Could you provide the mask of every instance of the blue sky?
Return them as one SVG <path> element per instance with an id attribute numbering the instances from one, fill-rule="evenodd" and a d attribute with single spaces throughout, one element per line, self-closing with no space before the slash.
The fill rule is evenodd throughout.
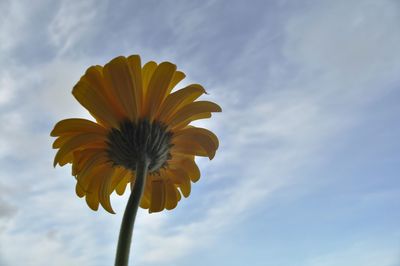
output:
<path id="1" fill-rule="evenodd" d="M 307 266 L 400 266 L 400 142 L 400 89 L 400 55 L 398 51 L 400 40 L 400 4 L 396 1 L 172 1 L 15 1 L 1 0 L 0 5 L 0 109 L 0 228 L 0 265 L 10 266 L 19 265 L 112 265 L 119 228 L 127 196 L 111 198 L 117 215 L 91 211 L 82 199 L 75 197 L 73 178 L 68 167 L 53 169 L 52 162 L 54 154 L 49 133 L 56 121 L 70 117 L 89 117 L 88 113 L 72 98 L 71 89 L 89 65 L 105 63 L 117 55 L 141 54 L 143 60 L 172 61 L 188 75 L 183 84 L 202 83 L 209 93 L 205 98 L 220 103 L 224 111 L 196 124 L 212 129 L 219 136 L 221 144 L 214 160 L 198 159 L 203 176 L 192 188 L 192 195 L 172 211 L 153 214 L 140 210 L 134 234 L 131 263 L 138 266 L 201 265 Z"/>

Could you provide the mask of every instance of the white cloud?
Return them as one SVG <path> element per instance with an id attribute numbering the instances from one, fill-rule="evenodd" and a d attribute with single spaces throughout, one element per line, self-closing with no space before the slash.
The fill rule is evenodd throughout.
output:
<path id="1" fill-rule="evenodd" d="M 297 171 L 305 162 L 317 165 L 325 157 L 320 151 L 324 148 L 325 156 L 329 156 L 329 148 L 326 144 L 329 140 L 351 128 L 361 118 L 358 110 L 375 99 L 375 95 L 380 95 L 398 77 L 394 75 L 399 68 L 395 46 L 400 38 L 400 34 L 393 34 L 398 24 L 398 13 L 387 3 L 363 5 L 354 14 L 355 2 L 346 5 L 342 3 L 336 4 L 321 5 L 303 14 L 296 15 L 288 21 L 283 43 L 285 62 L 273 62 L 270 67 L 284 72 L 276 76 L 287 80 L 272 80 L 272 84 L 285 86 L 281 91 L 270 93 L 262 88 L 254 101 L 243 105 L 238 110 L 236 99 L 231 97 L 221 103 L 225 108 L 219 125 L 215 124 L 223 135 L 221 140 L 223 144 L 213 164 L 217 164 L 221 171 L 229 166 L 236 167 L 236 175 L 224 178 L 234 178 L 231 186 L 208 191 L 207 197 L 219 198 L 208 209 L 202 219 L 178 227 L 178 231 L 170 235 L 162 233 L 170 223 L 151 233 L 145 243 L 151 243 L 143 256 L 143 260 L 149 262 L 163 262 L 176 259 L 189 254 L 197 248 L 211 245 L 226 232 L 235 228 L 238 217 L 243 217 L 255 211 L 260 204 L 277 189 L 303 178 Z M 247 56 L 252 53 L 256 61 L 253 48 L 272 41 L 279 36 L 272 37 L 260 34 L 253 45 L 250 41 L 248 47 L 252 52 L 248 53 L 244 50 L 243 57 L 235 58 L 236 65 L 251 65 Z M 240 97 L 242 88 L 235 86 L 235 82 L 246 77 L 237 77 L 220 89 L 228 94 L 235 93 Z M 299 71 L 293 73 L 291 68 L 286 69 L 280 65 L 293 64 Z M 375 254 L 373 258 L 382 258 L 384 253 Z M 173 251 L 168 248 L 171 243 L 175 243 Z M 258 49 L 258 56 L 262 56 L 263 50 Z M 265 80 L 260 79 L 260 84 L 264 84 Z M 381 11 L 386 15 L 380 18 Z M 338 104 L 344 106 L 338 110 Z M 385 43 L 381 42 L 384 35 Z"/>
<path id="2" fill-rule="evenodd" d="M 374 266 L 378 265 L 383 266 L 395 266 L 399 265 L 400 259 L 400 253 L 398 247 L 389 247 L 383 242 L 379 244 L 379 243 L 358 242 L 339 250 L 334 251 L 309 260 L 305 265 L 310 266 L 334 266 L 338 265 L 345 266 Z"/>
<path id="3" fill-rule="evenodd" d="M 399 44 L 400 36 L 397 32 L 398 13 L 390 2 L 336 3 L 320 3 L 304 13 L 289 17 L 284 31 L 271 35 L 270 31 L 261 29 L 227 68 L 232 74 L 231 79 L 219 82 L 209 97 L 222 105 L 225 112 L 216 115 L 212 121 L 199 123 L 216 131 L 221 139 L 221 147 L 214 161 L 210 163 L 200 160 L 204 178 L 195 187 L 203 194 L 201 199 L 185 199 L 173 213 L 151 214 L 140 212 L 134 235 L 133 260 L 143 264 L 169 265 L 199 250 L 210 249 L 223 240 L 224 234 L 238 227 L 245 217 L 257 211 L 258 206 L 273 199 L 276 191 L 304 177 L 298 170 L 305 163 L 317 164 L 325 157 L 317 152 L 331 138 L 349 128 L 358 118 L 357 110 L 383 92 L 390 83 L 398 80 L 399 61 L 395 44 Z M 68 57 L 66 52 L 79 46 L 79 42 L 95 30 L 96 2 L 63 2 L 48 27 L 49 39 L 57 49 L 57 57 L 37 66 L 19 80 L 12 76 L 3 75 L 1 81 L 8 88 L 17 87 L 16 92 L 4 91 L 4 103 L 14 103 L 18 108 L 1 113 L 2 122 L 8 125 L 0 129 L 0 155 L 12 157 L 31 164 L 32 169 L 2 173 L 2 177 L 14 191 L 23 190 L 15 195 L 9 194 L 3 198 L 6 207 L 14 199 L 16 215 L 6 221 L 0 234 L 1 254 L 6 265 L 19 265 L 22 259 L 32 265 L 44 265 L 56 261 L 60 265 L 104 265 L 112 260 L 117 231 L 126 197 L 112 199 L 119 215 L 112 216 L 101 213 L 92 213 L 81 199 L 76 199 L 73 190 L 73 181 L 67 168 L 53 170 L 50 164 L 52 153 L 47 128 L 36 129 L 35 124 L 43 113 L 55 120 L 67 117 L 88 117 L 88 113 L 79 106 L 70 93 L 72 87 L 88 65 L 93 63 L 94 58 L 82 58 L 78 61 Z M 191 28 L 206 24 L 207 17 L 198 16 L 195 8 L 189 24 L 180 23 L 181 9 L 170 17 L 171 26 L 181 24 L 175 30 L 182 40 L 191 39 Z M 325 265 L 332 259 L 341 256 L 349 261 L 360 254 L 363 248 L 353 247 L 349 253 L 328 254 L 312 260 L 315 265 Z M 280 52 L 280 58 L 265 59 L 265 50 L 272 48 Z M 383 250 L 370 255 L 370 261 L 377 260 L 394 252 Z M 256 95 L 248 95 L 246 83 L 259 84 Z M 1 34 L 9 34 L 14 28 L 8 25 L 0 27 Z M 17 42 L 17 38 L 4 45 L 6 50 Z M 194 218 L 187 218 L 183 210 L 190 210 Z M 201 13 L 207 13 L 210 4 L 201 8 Z M 391 256 L 383 265 L 389 266 L 393 261 Z M 17 187 L 22 180 L 27 185 L 22 188 Z M 11 97 L 17 93 L 26 98 Z M 259 67 L 263 59 L 266 67 Z M 193 64 L 191 68 L 196 69 L 196 59 Z M 243 103 L 243 96 L 250 100 Z M 368 262 L 361 259 L 356 263 Z"/>
<path id="4" fill-rule="evenodd" d="M 381 89 L 379 87 L 394 79 L 398 79 L 397 74 L 400 68 L 399 55 L 396 51 L 397 45 L 400 41 L 400 34 L 396 27 L 400 22 L 400 15 L 395 1 L 337 1 L 320 5 L 315 5 L 303 14 L 295 17 L 289 21 L 286 28 L 287 34 L 287 41 L 284 47 L 284 51 L 287 58 L 299 66 L 304 75 L 308 74 L 307 78 L 314 78 L 324 86 L 319 88 L 321 90 L 338 89 L 340 88 L 349 94 Z"/>
<path id="5" fill-rule="evenodd" d="M 60 54 L 64 53 L 68 49 L 74 46 L 76 42 L 86 34 L 90 34 L 91 27 L 95 26 L 91 23 L 96 16 L 96 12 L 100 7 L 100 1 L 62 1 L 60 7 L 48 27 L 49 37 L 50 41 L 56 46 Z"/>

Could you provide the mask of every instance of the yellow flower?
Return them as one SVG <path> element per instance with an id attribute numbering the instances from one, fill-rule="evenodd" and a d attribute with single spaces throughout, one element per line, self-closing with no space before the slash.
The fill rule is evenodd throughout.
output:
<path id="1" fill-rule="evenodd" d="M 123 194 L 128 183 L 134 184 L 136 165 L 139 153 L 144 153 L 149 160 L 148 174 L 140 206 L 152 212 L 175 208 L 182 195 L 188 197 L 191 190 L 191 183 L 199 180 L 200 172 L 194 160 L 195 156 L 204 156 L 213 158 L 218 147 L 218 139 L 211 131 L 189 125 L 192 121 L 211 117 L 211 112 L 220 112 L 221 108 L 217 104 L 207 101 L 194 101 L 206 91 L 199 84 L 192 84 L 172 93 L 173 88 L 186 77 L 184 73 L 176 70 L 176 65 L 169 62 L 158 64 L 151 60 L 142 67 L 139 55 L 125 57 L 119 56 L 103 66 L 90 66 L 73 89 L 72 94 L 91 114 L 97 122 L 78 118 L 65 119 L 57 123 L 50 135 L 58 138 L 53 142 L 53 148 L 58 149 L 53 166 L 72 163 L 72 175 L 77 179 L 76 194 L 80 197 L 85 197 L 88 205 L 92 210 L 97 210 L 100 203 L 107 211 L 114 213 L 110 203 L 110 194 L 116 191 L 119 196 Z"/>

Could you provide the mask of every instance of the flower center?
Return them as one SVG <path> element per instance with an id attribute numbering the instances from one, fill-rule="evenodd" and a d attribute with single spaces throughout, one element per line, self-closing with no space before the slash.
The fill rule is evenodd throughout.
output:
<path id="1" fill-rule="evenodd" d="M 150 160 L 149 168 L 149 172 L 157 172 L 162 167 L 166 167 L 168 159 L 171 159 L 170 149 L 172 146 L 171 142 L 172 136 L 172 132 L 166 130 L 167 127 L 163 124 L 157 121 L 151 122 L 145 119 L 137 121 L 137 123 L 129 121 L 122 122 L 119 129 L 112 128 L 108 135 L 108 146 L 107 150 L 109 157 L 115 165 L 119 165 L 131 170 L 135 171 L 137 162 L 144 156 Z"/>

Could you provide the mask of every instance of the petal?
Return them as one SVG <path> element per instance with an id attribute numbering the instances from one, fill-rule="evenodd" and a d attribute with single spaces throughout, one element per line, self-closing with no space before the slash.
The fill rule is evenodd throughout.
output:
<path id="1" fill-rule="evenodd" d="M 156 63 L 153 61 L 148 61 L 143 67 L 142 72 L 143 96 L 142 109 L 142 113 L 147 107 L 147 103 L 145 100 L 147 96 L 148 86 L 150 82 L 151 78 L 157 67 L 157 63 Z"/>
<path id="2" fill-rule="evenodd" d="M 158 65 L 152 77 L 148 86 L 146 97 L 146 102 L 144 112 L 144 116 L 149 117 L 150 120 L 153 120 L 158 111 L 163 100 L 164 100 L 173 76 L 176 70 L 176 65 L 168 62 L 164 62 Z"/>
<path id="3" fill-rule="evenodd" d="M 171 168 L 169 176 L 170 178 L 180 189 L 181 190 L 184 197 L 188 197 L 190 194 L 191 190 L 191 186 L 190 179 L 185 173 L 185 172 L 180 169 L 172 170 Z"/>
<path id="4" fill-rule="evenodd" d="M 212 158 L 215 153 L 215 150 L 206 150 L 200 143 L 193 140 L 175 140 L 174 145 L 171 149 L 171 153 L 174 153 L 188 155 L 193 155 Z"/>
<path id="5" fill-rule="evenodd" d="M 90 184 L 86 192 L 86 198 L 85 198 L 88 205 L 92 210 L 98 210 L 99 202 L 100 204 L 99 197 L 99 191 L 101 184 L 102 179 L 100 175 L 98 174 L 102 173 L 110 168 L 110 164 L 105 164 L 100 167 L 98 173 L 95 174 L 91 179 Z"/>
<path id="6" fill-rule="evenodd" d="M 123 195 L 124 191 L 125 192 L 127 184 L 128 184 L 131 179 L 130 173 L 128 172 L 116 187 L 115 189 L 117 194 L 119 195 Z"/>
<path id="7" fill-rule="evenodd" d="M 179 126 L 179 125 L 188 121 L 190 122 L 196 115 L 205 114 L 207 114 L 211 112 L 221 112 L 221 108 L 216 104 L 212 102 L 206 101 L 197 101 L 199 102 L 194 102 L 182 107 L 181 109 L 177 111 L 175 115 L 171 117 L 171 119 L 165 123 L 168 125 L 172 128 L 175 128 Z"/>
<path id="8" fill-rule="evenodd" d="M 86 193 L 81 186 L 77 183 L 76 182 L 76 187 L 75 189 L 77 196 L 81 198 L 85 196 L 86 194 Z"/>
<path id="9" fill-rule="evenodd" d="M 112 60 L 104 66 L 103 72 L 106 84 L 110 86 L 117 96 L 121 105 L 124 109 L 126 113 L 131 121 L 135 121 L 138 115 L 136 103 L 136 89 L 133 84 L 135 84 L 133 80 L 131 71 L 129 67 L 127 59 L 121 56 Z"/>
<path id="10" fill-rule="evenodd" d="M 203 87 L 197 84 L 192 84 L 188 86 L 171 94 L 169 94 L 163 103 L 158 115 L 158 120 L 163 121 L 168 121 L 170 118 L 179 108 L 192 102 L 202 95 L 202 94 L 206 92 Z"/>
<path id="11" fill-rule="evenodd" d="M 165 183 L 166 196 L 166 200 L 165 207 L 167 210 L 171 210 L 175 208 L 176 207 L 178 202 L 178 198 L 177 194 L 179 193 L 176 188 L 174 184 L 168 179 Z"/>
<path id="12" fill-rule="evenodd" d="M 82 78 L 73 88 L 72 93 L 79 103 L 86 108 L 95 119 L 105 127 L 118 127 L 118 118 L 114 113 L 112 106 L 109 105 L 99 92 L 90 87 L 89 83 Z"/>
<path id="13" fill-rule="evenodd" d="M 77 181 L 83 190 L 87 191 L 87 190 L 94 175 L 98 173 L 100 167 L 102 166 L 109 161 L 105 154 L 103 153 L 99 153 L 101 154 L 97 154 L 89 159 L 84 166 L 80 172 L 76 175 Z"/>
<path id="14" fill-rule="evenodd" d="M 167 91 L 167 95 L 169 95 L 175 86 L 187 76 L 182 72 L 180 71 L 176 71 L 173 76 L 170 84 Z"/>
<path id="15" fill-rule="evenodd" d="M 191 143 L 195 142 L 199 144 L 207 153 L 210 160 L 214 157 L 219 144 L 216 136 L 210 131 L 202 128 L 191 127 L 175 132 L 173 138 L 172 143 L 186 142 Z"/>
<path id="16" fill-rule="evenodd" d="M 116 168 L 113 168 L 111 164 L 110 164 L 108 168 L 103 172 L 100 174 L 101 180 L 100 179 L 101 184 L 99 190 L 98 189 L 99 195 L 98 195 L 100 203 L 106 211 L 111 212 L 109 213 L 115 214 L 114 210 L 112 208 L 110 201 L 110 195 L 112 191 L 111 188 L 112 177 L 114 173 L 115 169 Z"/>
<path id="17" fill-rule="evenodd" d="M 62 164 L 62 162 L 63 158 L 64 158 L 70 154 L 75 150 L 80 148 L 80 149 L 92 147 L 96 147 L 100 146 L 105 145 L 105 137 L 102 135 L 97 134 L 93 133 L 84 133 L 86 134 L 81 134 L 73 137 L 66 142 L 58 151 L 55 157 L 53 165 L 55 167 L 57 163 Z"/>
<path id="18" fill-rule="evenodd" d="M 57 138 L 53 143 L 52 148 L 54 149 L 58 149 L 64 145 L 68 140 L 77 135 L 75 134 L 71 133 L 73 134 L 64 134 L 64 135 Z"/>
<path id="19" fill-rule="evenodd" d="M 82 171 L 86 164 L 89 159 L 93 157 L 97 154 L 102 153 L 104 152 L 104 148 L 90 148 L 88 149 L 81 150 L 75 151 L 73 153 L 72 174 L 74 176 L 75 176 Z"/>
<path id="20" fill-rule="evenodd" d="M 171 129 L 175 131 L 176 131 L 185 127 L 190 123 L 197 120 L 209 118 L 211 117 L 211 113 L 209 112 L 207 113 L 203 113 L 192 116 L 191 118 L 176 125 Z"/>
<path id="21" fill-rule="evenodd" d="M 82 79 L 88 83 L 90 88 L 100 94 L 106 103 L 113 115 L 120 121 L 127 117 L 127 115 L 118 98 L 115 92 L 105 81 L 103 73 L 103 66 L 93 66 L 88 69 Z"/>
<path id="22" fill-rule="evenodd" d="M 152 183 L 151 201 L 150 206 L 150 212 L 158 212 L 163 210 L 165 205 L 166 192 L 165 189 L 165 184 L 163 180 L 153 180 Z"/>
<path id="23" fill-rule="evenodd" d="M 149 175 L 148 175 L 146 179 L 146 183 L 145 185 L 144 192 L 141 199 L 140 206 L 141 207 L 145 209 L 149 209 L 150 208 L 151 194 L 151 185 L 153 180 L 153 176 Z M 160 176 L 162 176 L 164 171 L 162 169 L 160 172 Z"/>
<path id="24" fill-rule="evenodd" d="M 85 199 L 87 204 L 92 210 L 96 211 L 98 210 L 99 202 L 98 193 L 97 191 L 100 185 L 99 182 L 93 182 L 93 184 L 91 187 L 92 192 L 87 192 L 86 195 Z"/>
<path id="25" fill-rule="evenodd" d="M 137 106 L 136 112 L 139 116 L 141 115 L 141 111 L 143 103 L 143 82 L 142 75 L 141 60 L 139 55 L 132 55 L 127 58 L 129 67 L 132 74 L 133 86 L 135 90 L 136 100 L 136 108 Z"/>
<path id="26" fill-rule="evenodd" d="M 180 156 L 182 157 L 175 156 L 175 153 L 172 160 L 168 161 L 168 166 L 172 169 L 181 169 L 185 171 L 191 180 L 192 182 L 196 182 L 199 180 L 200 176 L 200 171 L 197 165 L 194 160 L 194 158 L 192 155 L 193 158 L 189 158 L 188 156 Z M 178 157 L 178 159 L 173 158 Z"/>
<path id="27" fill-rule="evenodd" d="M 85 132 L 90 133 L 88 132 L 102 134 L 106 135 L 107 133 L 106 129 L 100 125 L 89 120 L 76 118 L 70 118 L 72 119 L 67 119 L 59 121 L 49 135 L 54 136 L 60 136 L 66 134 Z"/>
<path id="28" fill-rule="evenodd" d="M 114 191 L 120 182 L 124 179 L 127 174 L 128 176 L 128 170 L 122 167 L 115 167 L 115 171 L 112 178 L 111 187 L 111 191 Z"/>
<path id="29" fill-rule="evenodd" d="M 186 128 L 176 131 L 175 131 L 173 136 L 175 137 L 186 136 L 190 138 L 190 137 L 194 139 L 198 137 L 198 136 L 202 136 L 208 138 L 214 145 L 217 149 L 219 146 L 219 142 L 218 138 L 214 133 L 209 130 L 204 128 L 194 127 L 186 127 Z"/>

